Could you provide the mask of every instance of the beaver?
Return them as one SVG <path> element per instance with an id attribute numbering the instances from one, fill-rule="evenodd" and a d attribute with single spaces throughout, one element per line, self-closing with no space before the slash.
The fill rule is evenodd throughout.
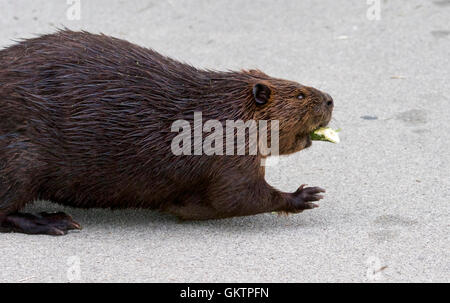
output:
<path id="1" fill-rule="evenodd" d="M 55 33 L 22 40 L 0 51 L 0 227 L 3 232 L 11 231 L 32 234 L 65 235 L 69 230 L 82 228 L 68 215 L 61 212 L 32 214 L 20 212 L 27 203 L 42 199 L 69 206 L 85 208 L 149 208 L 173 214 L 184 220 L 200 220 L 252 215 L 268 212 L 296 213 L 317 207 L 315 202 L 323 198 L 324 188 L 301 186 L 293 193 L 282 192 L 269 185 L 264 178 L 264 168 L 260 161 L 268 156 L 259 152 L 254 155 L 175 155 L 171 150 L 171 142 L 177 134 L 171 131 L 172 122 L 181 119 L 192 122 L 195 112 L 201 112 L 204 120 L 213 119 L 223 122 L 227 120 L 279 120 L 279 154 L 285 156 L 311 146 L 310 132 L 329 123 L 334 105 L 330 95 L 319 90 L 295 82 L 271 77 L 258 70 L 222 71 L 200 69 L 162 55 L 155 51 L 106 35 L 60 29 Z"/>

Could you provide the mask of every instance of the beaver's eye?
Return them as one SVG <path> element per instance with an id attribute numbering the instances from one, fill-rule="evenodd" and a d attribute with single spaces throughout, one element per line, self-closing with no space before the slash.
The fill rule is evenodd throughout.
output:
<path id="1" fill-rule="evenodd" d="M 305 98 L 303 97 L 305 97 L 303 93 L 301 93 L 296 97 L 300 100 Z"/>

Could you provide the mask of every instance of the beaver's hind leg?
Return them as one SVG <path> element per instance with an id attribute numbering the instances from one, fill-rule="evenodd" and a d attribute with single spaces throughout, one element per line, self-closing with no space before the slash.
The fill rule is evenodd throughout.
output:
<path id="1" fill-rule="evenodd" d="M 37 199 L 40 183 L 39 179 L 45 169 L 45 165 L 37 159 L 38 151 L 33 144 L 23 137 L 16 133 L 10 133 L 0 137 L 0 231 L 5 232 L 19 232 L 29 234 L 38 234 L 61 235 L 65 234 L 68 230 L 80 228 L 79 224 L 73 221 L 71 217 L 62 213 L 49 214 L 47 213 L 42 213 L 35 215 L 17 212 L 27 204 Z"/>

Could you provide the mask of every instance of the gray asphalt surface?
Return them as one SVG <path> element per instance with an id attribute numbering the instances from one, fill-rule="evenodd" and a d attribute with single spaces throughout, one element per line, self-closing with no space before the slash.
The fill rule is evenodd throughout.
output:
<path id="1" fill-rule="evenodd" d="M 341 282 L 358 281 L 407 282 L 450 282 L 449 234 L 450 170 L 450 1 L 381 1 L 381 20 L 369 20 L 366 15 L 368 6 L 365 0 L 343 1 L 190 1 L 184 0 L 150 1 L 81 1 L 81 20 L 67 20 L 67 1 L 2 1 L 0 5 L 0 47 L 11 45 L 12 39 L 31 37 L 35 34 L 53 32 L 57 26 L 100 32 L 129 40 L 199 67 L 222 69 L 258 68 L 273 76 L 291 79 L 329 92 L 335 99 L 334 126 L 342 128 L 340 145 L 317 142 L 311 148 L 282 159 L 278 166 L 268 168 L 267 181 L 283 191 L 293 191 L 302 183 L 326 188 L 327 192 L 318 209 L 287 217 L 268 214 L 216 221 L 180 223 L 173 217 L 146 210 L 107 211 L 73 209 L 42 201 L 26 207 L 29 212 L 62 210 L 72 215 L 85 229 L 61 237 L 0 234 L 0 282 L 133 282 Z"/>

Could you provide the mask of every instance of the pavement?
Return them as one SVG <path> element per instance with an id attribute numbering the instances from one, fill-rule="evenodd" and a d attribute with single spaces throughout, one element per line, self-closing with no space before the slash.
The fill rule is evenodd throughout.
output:
<path id="1" fill-rule="evenodd" d="M 311 148 L 281 159 L 278 165 L 267 169 L 267 182 L 282 190 L 293 191 L 302 183 L 327 188 L 327 193 L 317 209 L 286 217 L 270 214 L 203 222 L 181 222 L 170 216 L 146 210 L 83 210 L 67 208 L 41 200 L 25 208 L 30 212 L 63 210 L 83 225 L 84 230 L 59 237 L 0 234 L 0 282 L 373 282 L 450 282 L 450 207 L 450 1 L 380 1 L 379 21 L 374 7 L 363 0 L 343 1 L 190 1 L 186 0 L 148 1 L 81 1 L 80 20 L 74 20 L 73 5 L 61 0 L 48 1 L 0 0 L 0 47 L 11 45 L 13 39 L 31 37 L 36 34 L 53 32 L 57 26 L 99 32 L 125 39 L 199 67 L 218 69 L 258 68 L 273 76 L 294 80 L 329 92 L 335 99 L 333 126 L 342 128 L 340 145 L 317 141 Z"/>

